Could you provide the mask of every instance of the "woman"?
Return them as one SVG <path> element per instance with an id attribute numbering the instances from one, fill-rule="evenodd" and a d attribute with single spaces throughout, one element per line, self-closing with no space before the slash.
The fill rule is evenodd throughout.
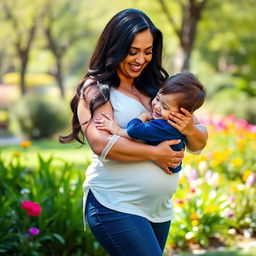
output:
<path id="1" fill-rule="evenodd" d="M 168 167 L 176 168 L 183 159 L 184 151 L 173 151 L 170 146 L 179 143 L 179 140 L 165 141 L 156 146 L 147 145 L 111 134 L 106 131 L 98 130 L 93 122 L 104 112 L 115 117 L 120 127 L 125 128 L 128 122 L 141 112 L 146 110 L 151 111 L 150 102 L 156 94 L 161 83 L 167 79 L 168 75 L 161 65 L 162 51 L 162 34 L 142 11 L 132 9 L 126 9 L 116 14 L 106 26 L 100 37 L 89 65 L 89 71 L 78 86 L 76 94 L 71 103 L 73 113 L 72 134 L 60 138 L 63 143 L 75 140 L 83 143 L 78 134 L 82 133 L 86 138 L 94 154 L 92 163 L 86 171 L 86 179 L 84 183 L 85 217 L 93 234 L 110 255 L 119 256 L 117 255 L 155 256 L 162 255 L 167 238 L 173 213 L 171 198 L 177 187 L 179 177 L 178 173 L 171 175 Z M 194 152 L 203 148 L 207 139 L 207 132 L 193 123 L 194 119 L 188 111 L 184 110 L 184 114 L 173 113 L 170 117 L 170 122 L 175 122 L 181 132 L 185 131 L 188 149 Z"/>

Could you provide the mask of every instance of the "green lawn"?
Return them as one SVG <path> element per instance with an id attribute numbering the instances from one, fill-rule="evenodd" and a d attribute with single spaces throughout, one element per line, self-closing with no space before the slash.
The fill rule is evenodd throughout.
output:
<path id="1" fill-rule="evenodd" d="M 76 143 L 65 144 L 61 144 L 56 140 L 40 140 L 38 141 L 32 141 L 32 145 L 28 148 L 24 149 L 19 145 L 12 145 L 0 146 L 0 153 L 1 157 L 5 159 L 5 161 L 9 161 L 12 156 L 14 152 L 21 152 L 21 160 L 26 162 L 26 165 L 33 167 L 37 165 L 37 155 L 39 154 L 43 156 L 43 158 L 48 158 L 53 155 L 55 159 L 61 163 L 61 159 L 74 163 L 74 165 L 81 167 L 85 166 L 85 165 L 90 159 L 90 148 L 86 145 L 80 148 L 80 144 Z"/>

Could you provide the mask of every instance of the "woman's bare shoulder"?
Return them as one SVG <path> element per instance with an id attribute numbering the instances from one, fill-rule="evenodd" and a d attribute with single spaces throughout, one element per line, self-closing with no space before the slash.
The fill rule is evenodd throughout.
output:
<path id="1" fill-rule="evenodd" d="M 96 96 L 99 91 L 97 84 L 97 80 L 96 79 L 92 77 L 88 77 L 85 81 L 81 87 L 80 95 L 80 99 L 86 100 L 84 101 L 90 100 Z"/>

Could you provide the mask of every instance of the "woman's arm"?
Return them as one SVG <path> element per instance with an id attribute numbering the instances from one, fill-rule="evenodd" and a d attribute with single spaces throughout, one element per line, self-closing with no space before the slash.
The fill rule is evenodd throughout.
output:
<path id="1" fill-rule="evenodd" d="M 208 137 L 208 133 L 205 127 L 199 125 L 200 123 L 196 117 L 184 108 L 181 108 L 181 110 L 184 114 L 173 112 L 172 112 L 170 116 L 169 116 L 171 120 L 168 120 L 168 123 L 175 127 L 177 129 L 183 134 L 186 136 L 187 146 L 188 150 L 192 151 L 190 152 L 195 152 L 200 150 L 205 147 Z"/>
<path id="2" fill-rule="evenodd" d="M 153 146 L 147 145 L 124 138 L 120 137 L 115 143 L 110 150 L 106 157 L 113 160 L 129 162 L 140 161 L 144 161 L 148 160 L 155 161 L 157 165 L 158 165 L 167 172 L 170 173 L 168 166 L 174 168 L 180 163 L 184 155 L 183 151 L 173 151 L 170 147 L 170 145 L 178 144 L 180 142 L 176 140 L 163 142 L 157 146 Z M 92 118 L 89 110 L 89 101 L 85 101 L 81 99 L 78 106 L 78 111 L 77 111 L 80 123 L 82 124 L 89 120 L 91 120 L 82 126 L 82 130 L 85 135 L 90 146 L 94 153 L 100 155 L 112 136 L 109 132 L 97 129 L 94 123 L 96 117 L 101 116 L 102 111 L 109 114 L 113 116 L 113 111 L 110 102 L 108 102 L 104 105 L 97 109 Z M 93 95 L 93 87 L 87 94 L 87 98 L 91 99 L 90 94 Z"/>

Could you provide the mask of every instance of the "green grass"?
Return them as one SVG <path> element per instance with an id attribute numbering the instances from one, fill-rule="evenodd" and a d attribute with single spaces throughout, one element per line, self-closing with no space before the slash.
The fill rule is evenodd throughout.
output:
<path id="1" fill-rule="evenodd" d="M 76 166 L 83 167 L 91 158 L 90 150 L 88 145 L 84 145 L 84 146 L 80 148 L 80 144 L 76 143 L 65 144 L 61 144 L 57 141 L 51 140 L 40 140 L 38 141 L 32 141 L 32 145 L 28 148 L 24 149 L 19 145 L 12 145 L 0 146 L 0 155 L 5 161 L 9 161 L 13 155 L 14 152 L 21 152 L 21 160 L 25 162 L 27 166 L 33 167 L 37 166 L 37 162 L 38 160 L 37 155 L 40 154 L 44 158 L 48 158 L 53 155 L 55 159 L 59 160 L 59 163 L 61 163 L 62 159 L 69 162 L 74 164 Z"/>

